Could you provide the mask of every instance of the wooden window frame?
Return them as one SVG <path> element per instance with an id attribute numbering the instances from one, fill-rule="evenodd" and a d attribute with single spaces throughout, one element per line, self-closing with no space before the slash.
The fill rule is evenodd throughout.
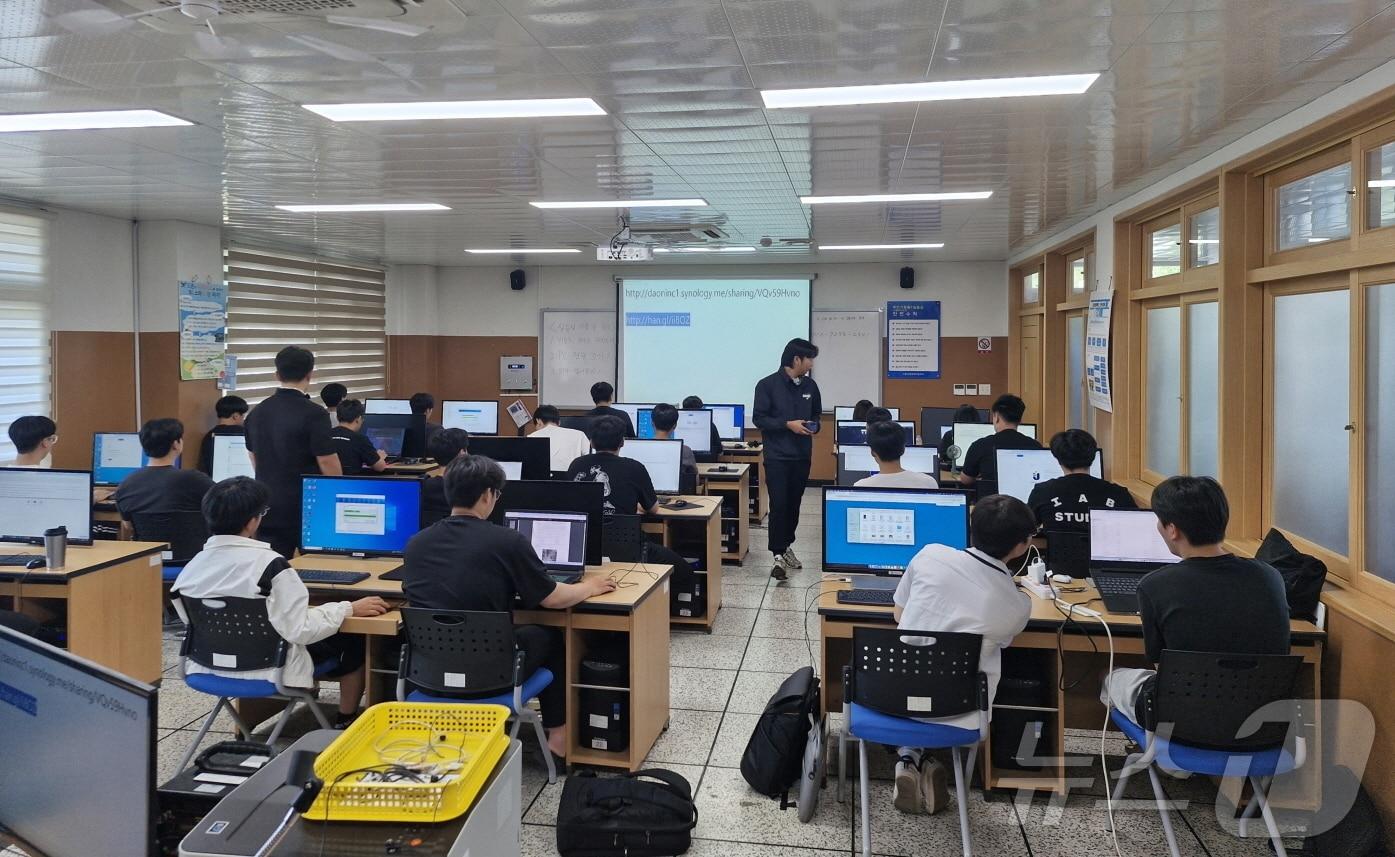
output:
<path id="1" fill-rule="evenodd" d="M 1264 196 L 1263 229 L 1266 264 L 1273 265 L 1308 260 L 1349 252 L 1355 248 L 1355 240 L 1360 231 L 1360 212 L 1350 209 L 1357 205 L 1357 195 L 1348 194 L 1349 233 L 1346 239 L 1337 239 L 1309 246 L 1280 250 L 1278 246 L 1278 193 L 1281 188 L 1293 182 L 1346 163 L 1350 165 L 1354 183 L 1358 177 L 1358 165 L 1353 162 L 1353 145 L 1344 143 L 1276 169 L 1264 175 Z"/>
<path id="2" fill-rule="evenodd" d="M 1044 265 L 1039 262 L 1034 265 L 1017 269 L 1016 276 L 1016 284 L 1019 302 L 1022 309 L 1037 309 L 1044 306 L 1045 284 L 1045 278 Z M 1028 277 L 1033 275 L 1037 277 L 1037 290 L 1036 299 L 1028 302 L 1025 291 L 1025 285 Z"/>
<path id="3" fill-rule="evenodd" d="M 1079 318 L 1083 327 L 1088 328 L 1086 307 L 1077 307 L 1061 311 L 1062 325 L 1065 331 L 1064 344 L 1068 352 L 1070 347 L 1069 326 L 1072 319 Z M 1075 381 L 1080 386 L 1081 404 L 1081 411 L 1077 416 L 1081 426 L 1088 431 L 1090 424 L 1089 416 L 1092 409 L 1090 405 L 1085 373 L 1082 371 L 1081 377 Z M 1069 371 L 1069 353 L 1067 353 L 1066 367 L 1067 371 L 1063 373 L 1062 402 L 1062 410 L 1066 414 L 1065 429 L 1071 426 L 1072 418 L 1069 411 L 1072 381 Z M 1084 368 L 1084 354 L 1088 351 L 1083 335 L 1081 360 Z"/>
<path id="4" fill-rule="evenodd" d="M 1064 259 L 1065 275 L 1065 291 L 1063 304 L 1074 304 L 1082 301 L 1088 305 L 1089 296 L 1092 291 L 1091 287 L 1094 251 L 1092 246 L 1085 246 L 1065 254 Z M 1077 262 L 1083 263 L 1084 275 L 1084 289 L 1078 292 L 1074 290 L 1071 274 L 1072 266 Z"/>
<path id="5" fill-rule="evenodd" d="M 1207 265 L 1199 266 L 1192 264 L 1191 243 L 1191 225 L 1197 215 L 1213 209 L 1217 211 L 1219 226 L 1220 216 L 1220 207 L 1219 194 L 1214 193 L 1188 203 L 1182 207 L 1183 273 L 1185 277 L 1193 278 L 1199 276 L 1216 274 L 1224 260 L 1224 243 L 1217 244 L 1218 254 L 1217 262 Z"/>
<path id="6" fill-rule="evenodd" d="M 1173 474 L 1160 474 L 1147 467 L 1146 454 L 1148 429 L 1147 410 L 1147 311 L 1175 307 L 1180 309 L 1179 445 L 1179 472 L 1186 473 L 1190 468 L 1190 338 L 1191 334 L 1190 307 L 1197 304 L 1219 303 L 1219 293 L 1214 290 L 1198 290 L 1176 295 L 1151 298 L 1138 301 L 1134 304 L 1139 313 L 1139 344 L 1136 350 L 1139 388 L 1138 405 L 1139 418 L 1137 471 L 1140 481 L 1153 488 Z M 1218 470 L 1222 451 L 1218 449 Z"/>
<path id="7" fill-rule="evenodd" d="M 1141 281 L 1145 288 L 1167 287 L 1180 283 L 1185 269 L 1185 247 L 1181 240 L 1185 237 L 1180 209 L 1173 209 L 1160 216 L 1141 224 L 1142 233 L 1141 254 Z M 1156 277 L 1152 276 L 1152 234 L 1176 226 L 1179 233 L 1178 251 L 1179 255 L 1178 273 Z"/>
<path id="8" fill-rule="evenodd" d="M 1380 247 L 1395 248 L 1395 222 L 1385 226 L 1371 226 L 1369 222 L 1367 183 L 1372 179 L 1367 157 L 1370 152 L 1389 144 L 1395 144 L 1395 120 L 1363 133 L 1351 140 L 1354 184 L 1357 190 L 1356 200 L 1357 216 L 1357 246 L 1362 249 L 1370 249 Z"/>

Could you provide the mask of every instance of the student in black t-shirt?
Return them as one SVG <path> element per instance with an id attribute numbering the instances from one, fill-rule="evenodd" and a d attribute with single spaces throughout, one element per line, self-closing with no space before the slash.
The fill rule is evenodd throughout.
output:
<path id="1" fill-rule="evenodd" d="M 228 435 L 245 435 L 244 420 L 249 407 L 244 398 L 234 395 L 228 395 L 219 399 L 215 404 L 217 423 L 203 439 L 201 443 L 197 469 L 207 475 L 212 476 L 212 468 L 215 436 Z"/>
<path id="2" fill-rule="evenodd" d="M 680 480 L 679 491 L 683 494 L 696 494 L 698 477 L 696 456 L 686 443 L 680 440 Z M 652 411 L 652 419 L 655 432 L 655 439 L 673 439 L 679 417 L 678 409 L 671 404 L 663 403 L 655 406 Z"/>
<path id="3" fill-rule="evenodd" d="M 437 475 L 424 478 L 421 490 L 421 527 L 425 528 L 450 515 L 451 506 L 446 496 L 444 475 Z M 447 467 L 457 458 L 468 454 L 469 433 L 461 428 L 446 428 L 433 436 L 427 447 L 428 455 L 443 468 Z"/>
<path id="4" fill-rule="evenodd" d="M 964 487 L 975 486 L 978 497 L 985 497 L 998 492 L 997 451 L 1001 449 L 1041 450 L 1041 444 L 1017 430 L 1025 412 L 1025 404 L 1021 398 L 1011 394 L 999 396 L 991 408 L 991 420 L 995 434 L 976 440 L 964 454 L 964 463 L 961 469 L 960 482 Z"/>
<path id="5" fill-rule="evenodd" d="M 348 397 L 348 389 L 344 384 L 332 382 L 321 387 L 320 398 L 330 415 L 332 420 L 337 422 L 336 417 L 338 404 Z"/>
<path id="6" fill-rule="evenodd" d="M 487 457 L 465 455 L 452 460 L 444 476 L 446 493 L 451 503 L 451 514 L 411 538 L 406 546 L 402 589 L 411 606 L 432 609 L 506 612 L 518 609 L 564 609 L 617 588 L 614 581 L 594 574 L 573 585 L 553 582 L 525 535 L 488 521 L 506 483 L 502 467 Z M 557 755 L 565 755 L 566 663 L 563 638 L 557 630 L 523 624 L 514 628 L 517 648 L 525 653 L 524 677 L 545 666 L 553 672 L 553 681 L 540 695 L 540 707 L 550 749 Z"/>
<path id="7" fill-rule="evenodd" d="M 344 399 L 336 406 L 337 426 L 329 432 L 345 476 L 366 475 L 383 471 L 387 468 L 386 452 L 375 448 L 372 441 L 360 431 L 366 409 L 362 401 L 355 399 Z"/>
<path id="8" fill-rule="evenodd" d="M 698 461 L 711 463 L 718 461 L 723 449 L 721 435 L 714 421 L 710 430 L 710 453 L 695 453 Z M 703 401 L 699 396 L 688 396 L 682 402 L 682 408 L 686 410 L 697 410 L 706 408 Z"/>
<path id="9" fill-rule="evenodd" d="M 601 417 L 607 416 L 614 417 L 622 421 L 623 427 L 623 436 L 629 438 L 636 438 L 635 428 L 629 414 L 611 406 L 614 398 L 614 387 L 607 382 L 601 381 L 592 385 L 590 391 L 595 407 L 582 416 Z"/>
<path id="10" fill-rule="evenodd" d="M 1223 546 L 1230 511 L 1222 486 L 1209 477 L 1175 476 L 1158 485 L 1150 500 L 1164 542 L 1181 561 L 1149 573 L 1137 586 L 1145 651 L 1150 662 L 1158 663 L 1164 649 L 1235 654 L 1288 654 L 1291 634 L 1289 609 L 1283 579 L 1277 570 L 1261 561 L 1233 556 Z M 1100 700 L 1142 723 L 1140 700 L 1148 692 L 1156 673 L 1152 670 L 1116 669 L 1105 678 Z"/>
<path id="11" fill-rule="evenodd" d="M 195 469 L 178 469 L 173 465 L 183 452 L 184 425 L 177 419 L 161 418 L 147 421 L 140 430 L 139 437 L 142 448 L 149 461 L 146 466 L 132 473 L 121 482 L 112 498 L 121 517 L 121 529 L 124 538 L 133 538 L 132 519 L 135 514 L 146 512 L 200 512 L 204 496 L 214 483 L 209 476 Z"/>
<path id="12" fill-rule="evenodd" d="M 955 445 L 952 425 L 957 423 L 974 424 L 980 423 L 979 410 L 972 404 L 961 404 L 956 410 L 951 422 L 951 429 L 941 436 L 938 442 L 938 460 L 945 469 L 949 468 L 952 463 L 949 454 L 949 448 Z M 921 426 L 922 433 L 928 431 L 938 431 L 940 427 L 931 427 Z"/>
<path id="13" fill-rule="evenodd" d="M 1091 475 L 1090 471 L 1098 452 L 1097 442 L 1088 432 L 1078 429 L 1071 429 L 1054 435 L 1050 443 L 1051 452 L 1063 471 L 1063 476 L 1037 484 L 1030 493 L 1028 503 L 1041 527 L 1046 531 L 1089 532 L 1090 509 L 1137 509 L 1136 505 L 1129 491 L 1122 486 Z"/>
<path id="14" fill-rule="evenodd" d="M 435 405 L 435 399 L 430 393 L 416 392 L 409 399 L 409 405 L 412 415 L 422 415 L 425 429 L 424 443 L 429 444 L 430 440 L 443 428 L 442 424 L 432 421 Z"/>

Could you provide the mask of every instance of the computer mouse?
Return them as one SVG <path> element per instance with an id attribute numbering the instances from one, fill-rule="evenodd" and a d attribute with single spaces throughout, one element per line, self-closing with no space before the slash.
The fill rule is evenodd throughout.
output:
<path id="1" fill-rule="evenodd" d="M 46 559 L 43 557 L 35 557 L 35 558 L 27 562 L 24 567 L 27 570 L 41 569 L 46 567 Z"/>
<path id="2" fill-rule="evenodd" d="M 1052 577 L 1052 582 L 1060 584 L 1068 584 L 1074 581 L 1071 576 L 1062 574 L 1054 574 Z"/>

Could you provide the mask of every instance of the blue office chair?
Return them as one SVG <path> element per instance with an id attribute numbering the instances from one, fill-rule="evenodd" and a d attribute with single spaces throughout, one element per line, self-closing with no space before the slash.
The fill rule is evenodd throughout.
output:
<path id="1" fill-rule="evenodd" d="M 978 746 L 988 735 L 989 705 L 986 675 L 978 669 L 983 636 L 976 634 L 856 627 L 853 632 L 852 663 L 844 668 L 844 728 L 840 735 L 838 800 L 842 800 L 846 763 L 846 742 L 850 737 L 859 741 L 860 817 L 863 857 L 871 855 L 867 742 L 927 749 L 951 748 L 964 857 L 971 857 L 967 796 Z M 978 712 L 977 730 L 913 719 L 928 717 L 943 718 Z"/>
<path id="2" fill-rule="evenodd" d="M 516 649 L 511 613 L 505 612 L 441 610 L 404 607 L 401 611 L 405 642 L 402 646 L 397 685 L 397 700 L 413 702 L 492 704 L 508 707 L 514 716 L 509 737 L 516 738 L 522 722 L 531 723 L 548 771 L 548 783 L 556 783 L 556 769 L 539 714 L 527 705 L 556 679 L 551 671 L 541 667 L 528 677 L 522 674 L 525 653 Z"/>
<path id="3" fill-rule="evenodd" d="M 209 535 L 206 523 L 200 511 L 179 511 L 175 512 L 140 512 L 132 515 L 131 524 L 135 541 L 165 542 L 169 548 L 162 552 L 162 582 L 166 594 L 186 564 L 201 550 Z M 165 625 L 178 625 L 178 620 L 166 602 Z"/>
<path id="4" fill-rule="evenodd" d="M 322 729 L 334 728 L 316 704 L 313 690 L 287 687 L 282 682 L 288 646 L 271 625 L 265 599 L 228 597 L 213 599 L 179 597 L 179 601 L 188 621 L 188 630 L 181 647 L 180 674 L 191 689 L 219 698 L 177 769 L 184 770 L 221 711 L 227 709 L 244 739 L 252 733 L 230 702 L 236 698 L 265 698 L 283 700 L 287 702 L 266 742 L 269 747 L 274 746 L 297 704 L 305 702 Z M 272 670 L 271 680 L 239 678 L 231 673 Z M 337 667 L 336 660 L 315 664 L 315 675 L 321 675 Z M 188 672 L 189 661 L 217 673 Z"/>
<path id="5" fill-rule="evenodd" d="M 1142 696 L 1144 724 L 1135 723 L 1135 713 L 1110 708 L 1110 720 L 1143 750 L 1126 758 L 1112 800 L 1119 801 L 1132 774 L 1147 769 L 1171 856 L 1180 855 L 1157 769 L 1250 780 L 1254 795 L 1240 819 L 1240 836 L 1246 836 L 1247 824 L 1257 810 L 1261 813 L 1277 857 L 1287 857 L 1267 796 L 1273 777 L 1294 771 L 1305 763 L 1306 741 L 1298 732 L 1299 710 L 1293 698 L 1302 658 L 1295 655 L 1241 655 L 1163 650 L 1153 693 Z"/>

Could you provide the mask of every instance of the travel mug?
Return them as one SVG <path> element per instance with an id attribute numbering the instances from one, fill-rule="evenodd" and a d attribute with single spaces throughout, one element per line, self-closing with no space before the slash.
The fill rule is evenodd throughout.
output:
<path id="1" fill-rule="evenodd" d="M 44 530 L 44 543 L 46 564 L 49 569 L 56 569 L 61 568 L 65 565 L 68 533 L 64 526 Z"/>

